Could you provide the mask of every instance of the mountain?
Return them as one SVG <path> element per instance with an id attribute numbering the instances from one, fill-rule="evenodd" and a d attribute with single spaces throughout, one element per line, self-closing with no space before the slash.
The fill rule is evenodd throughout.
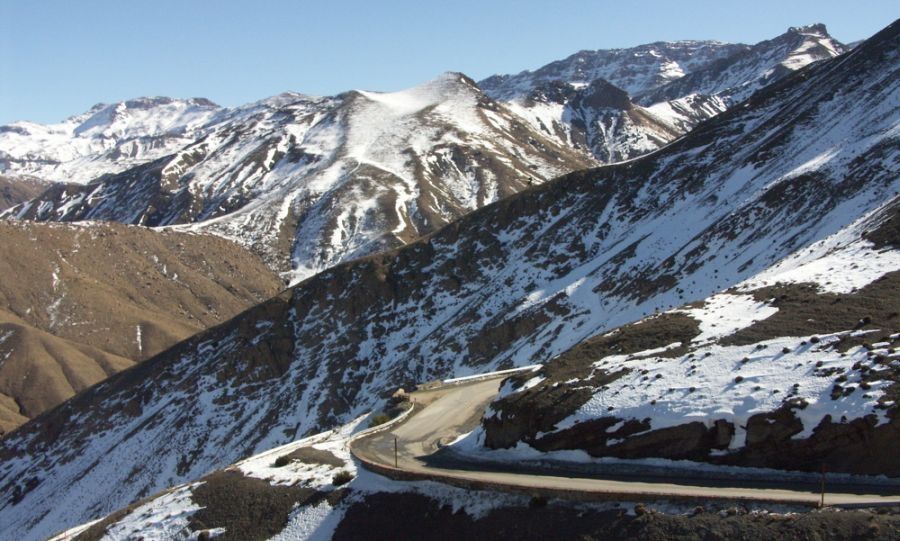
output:
<path id="1" fill-rule="evenodd" d="M 617 86 L 632 96 L 637 96 L 682 77 L 686 74 L 717 60 L 723 60 L 750 47 L 742 44 L 729 44 L 716 41 L 679 41 L 675 42 L 658 42 L 631 48 L 588 51 L 581 51 L 561 60 L 550 63 L 534 71 L 523 71 L 515 75 L 494 75 L 477 83 L 488 95 L 503 101 L 511 101 L 528 95 L 535 89 L 548 83 L 561 82 L 580 87 L 601 79 Z"/>
<path id="2" fill-rule="evenodd" d="M 753 95 L 747 102 L 704 123 L 683 138 L 642 159 L 567 175 L 486 206 L 403 248 L 338 265 L 239 315 L 91 388 L 23 426 L 0 441 L 0 486 L 11 498 L 0 504 L 2 531 L 30 540 L 114 510 L 132 501 L 319 429 L 332 427 L 374 409 L 400 385 L 549 360 L 599 333 L 736 285 L 884 208 L 900 189 L 897 98 L 900 91 L 900 23 L 895 23 L 846 55 L 806 68 Z"/>
<path id="3" fill-rule="evenodd" d="M 718 114 L 749 96 L 755 91 L 811 63 L 841 54 L 846 48 L 830 36 L 823 24 L 791 28 L 785 34 L 752 46 L 705 41 L 658 43 L 633 48 L 604 51 L 583 51 L 566 59 L 549 64 L 533 72 L 526 71 L 516 75 L 490 77 L 478 83 L 488 95 L 502 101 L 542 133 L 590 153 L 603 164 L 634 158 L 655 150 L 684 134 L 700 122 Z"/>
<path id="4" fill-rule="evenodd" d="M 0 220 L 0 304 L 0 433 L 6 432 L 110 375 L 157 354 L 193 334 L 226 321 L 247 308 L 278 293 L 283 283 L 256 257 L 231 242 L 214 236 L 151 230 L 109 223 L 49 224 Z"/>
<path id="5" fill-rule="evenodd" d="M 200 135 L 202 126 L 213 119 L 220 110 L 218 106 L 203 98 L 180 100 L 164 97 L 145 97 L 112 104 L 97 104 L 86 113 L 72 117 L 58 124 L 44 125 L 21 121 L 0 127 L 0 173 L 9 176 L 32 176 L 46 181 L 84 184 L 104 175 L 114 174 L 167 155 L 196 140 Z"/>
<path id="6" fill-rule="evenodd" d="M 686 130 L 674 126 L 649 110 L 634 103 L 625 91 L 602 79 L 597 79 L 579 89 L 571 84 L 559 81 L 549 82 L 537 87 L 523 98 L 506 104 L 513 111 L 542 133 L 572 147 L 590 154 L 601 163 L 611 163 L 633 158 L 653 151 L 682 135 Z"/>
<path id="7" fill-rule="evenodd" d="M 296 282 L 340 262 L 404 244 L 482 206 L 563 173 L 595 164 L 589 157 L 541 135 L 500 104 L 485 96 L 468 77 L 450 72 L 417 88 L 395 93 L 354 91 L 324 99 L 289 93 L 220 114 L 215 122 L 205 125 L 202 138 L 165 157 L 84 185 L 58 184 L 31 201 L 8 211 L 6 215 L 24 219 L 64 221 L 107 220 L 150 226 L 189 224 L 183 230 L 212 232 L 252 248 L 273 267 Z"/>
<path id="8" fill-rule="evenodd" d="M 355 91 L 320 99 L 290 92 L 234 109 L 222 109 L 203 99 L 144 98 L 95 108 L 58 125 L 46 126 L 20 122 L 0 128 L 0 170 L 11 176 L 29 175 L 58 182 L 40 195 L 5 212 L 4 216 L 43 221 L 106 220 L 214 233 L 250 248 L 293 284 L 341 262 L 403 245 L 491 202 L 564 173 L 594 165 L 631 159 L 658 149 L 767 84 L 814 61 L 839 54 L 843 49 L 821 25 L 790 29 L 785 35 L 751 46 L 704 42 L 656 43 L 635 48 L 580 53 L 532 72 L 487 78 L 478 85 L 461 74 L 449 73 L 413 89 L 394 93 Z"/>
<path id="9" fill-rule="evenodd" d="M 764 41 L 726 58 L 712 62 L 674 81 L 641 94 L 636 101 L 648 106 L 649 110 L 677 125 L 689 127 L 742 101 L 761 88 L 812 63 L 837 56 L 849 49 L 830 36 L 824 24 L 816 24 L 802 27 L 792 27 L 784 34 L 773 39 Z"/>

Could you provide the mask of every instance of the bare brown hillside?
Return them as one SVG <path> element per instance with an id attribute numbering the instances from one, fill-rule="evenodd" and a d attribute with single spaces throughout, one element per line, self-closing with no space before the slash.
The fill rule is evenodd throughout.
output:
<path id="1" fill-rule="evenodd" d="M 282 283 L 258 258 L 236 244 L 213 236 L 150 230 L 145 228 L 103 223 L 72 225 L 0 221 L 0 433 L 6 432 L 105 377 L 165 349 L 187 337 L 223 321 L 278 292 Z"/>
<path id="2" fill-rule="evenodd" d="M 4 210 L 18 204 L 29 200 L 37 196 L 47 188 L 47 184 L 39 180 L 20 177 L 12 177 L 0 175 L 0 211 Z"/>

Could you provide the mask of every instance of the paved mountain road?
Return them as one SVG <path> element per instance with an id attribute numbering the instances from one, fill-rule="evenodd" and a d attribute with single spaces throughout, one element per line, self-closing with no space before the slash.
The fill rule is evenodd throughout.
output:
<path id="1" fill-rule="evenodd" d="M 527 492 L 535 492 L 584 499 L 626 499 L 665 498 L 728 499 L 817 505 L 820 495 L 802 485 L 795 489 L 782 486 L 760 487 L 757 479 L 744 484 L 740 480 L 718 481 L 679 478 L 672 482 L 641 479 L 609 479 L 593 477 L 565 476 L 556 470 L 552 474 L 499 471 L 487 465 L 480 467 L 477 462 L 467 461 L 447 467 L 440 461 L 429 460 L 441 447 L 476 427 L 486 406 L 498 391 L 504 375 L 494 378 L 412 393 L 416 408 L 406 419 L 388 429 L 361 437 L 351 443 L 351 451 L 363 464 L 383 473 L 401 478 L 426 478 L 458 485 Z M 895 487 L 891 487 L 895 494 L 826 493 L 825 505 L 900 505 L 900 495 Z M 396 469 L 394 451 L 395 437 L 398 445 Z"/>

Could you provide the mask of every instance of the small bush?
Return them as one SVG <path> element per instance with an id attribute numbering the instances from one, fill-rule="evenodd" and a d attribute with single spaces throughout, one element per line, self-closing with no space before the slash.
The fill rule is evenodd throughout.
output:
<path id="1" fill-rule="evenodd" d="M 734 382 L 736 383 L 740 383 L 744 380 L 743 376 L 737 376 L 734 378 Z"/>
<path id="2" fill-rule="evenodd" d="M 782 353 L 785 354 L 787 354 L 791 352 L 791 349 L 787 347 L 785 347 L 782 349 Z"/>
<path id="3" fill-rule="evenodd" d="M 380 412 L 374 415 L 371 420 L 369 424 L 370 427 L 378 426 L 386 423 L 390 421 L 391 417 L 389 415 Z"/>
<path id="4" fill-rule="evenodd" d="M 274 467 L 278 468 L 283 467 L 289 464 L 292 460 L 289 455 L 283 455 L 278 457 L 277 457 L 274 463 Z"/>
<path id="5" fill-rule="evenodd" d="M 346 470 L 341 470 L 334 475 L 331 483 L 335 486 L 340 486 L 348 483 L 354 478 L 353 474 Z"/>
<path id="6" fill-rule="evenodd" d="M 836 400 L 841 396 L 842 396 L 844 390 L 842 386 L 837 384 L 835 384 L 832 389 L 830 395 L 832 400 Z"/>
<path id="7" fill-rule="evenodd" d="M 634 506 L 634 512 L 636 516 L 642 516 L 646 514 L 648 512 L 646 508 L 643 503 L 639 503 Z"/>
<path id="8" fill-rule="evenodd" d="M 813 336 L 809 339 L 812 344 L 816 344 L 820 342 L 820 338 L 817 336 Z"/>
<path id="9" fill-rule="evenodd" d="M 548 502 L 547 498 L 543 496 L 539 495 L 533 495 L 529 502 L 529 508 L 535 509 L 538 508 L 543 508 L 547 506 Z"/>

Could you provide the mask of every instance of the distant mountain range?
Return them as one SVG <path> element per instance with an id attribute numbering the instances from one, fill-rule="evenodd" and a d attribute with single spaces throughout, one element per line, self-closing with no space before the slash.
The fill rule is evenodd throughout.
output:
<path id="1" fill-rule="evenodd" d="M 320 99 L 290 92 L 234 109 L 221 108 L 206 99 L 141 98 L 110 105 L 97 105 L 86 113 L 49 127 L 22 121 L 0 128 L 0 172 L 9 179 L 31 177 L 55 183 L 35 199 L 31 190 L 17 191 L 21 204 L 4 215 L 43 221 L 108 220 L 148 226 L 173 226 L 221 235 L 252 249 L 292 284 L 344 261 L 403 245 L 489 203 L 573 170 L 633 158 L 656 150 L 765 85 L 812 62 L 840 54 L 845 49 L 819 25 L 790 29 L 785 35 L 751 46 L 699 41 L 651 44 L 630 49 L 582 52 L 532 72 L 488 78 L 477 85 L 462 74 L 449 73 L 414 89 L 390 94 L 356 91 Z"/>

